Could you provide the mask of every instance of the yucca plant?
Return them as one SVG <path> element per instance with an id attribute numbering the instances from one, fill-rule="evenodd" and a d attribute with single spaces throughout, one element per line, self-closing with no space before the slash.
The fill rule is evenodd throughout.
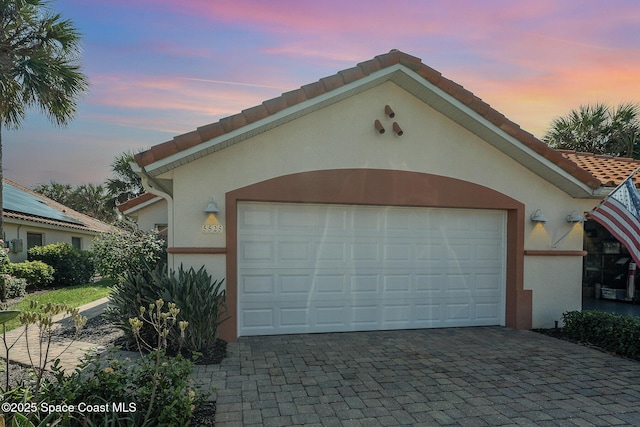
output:
<path id="1" fill-rule="evenodd" d="M 130 341 L 134 343 L 134 333 L 128 319 L 136 317 L 140 314 L 140 307 L 147 307 L 159 299 L 174 302 L 180 310 L 178 320 L 188 322 L 188 327 L 182 340 L 172 337 L 171 342 L 181 342 L 184 350 L 198 352 L 210 347 L 218 337 L 218 327 L 225 319 L 226 310 L 225 301 L 226 292 L 223 287 L 224 279 L 220 281 L 213 280 L 204 267 L 196 270 L 192 267 L 185 271 L 182 264 L 178 271 L 168 270 L 166 266 L 159 266 L 153 269 L 148 266 L 135 273 L 129 272 L 121 283 L 115 286 L 110 296 L 110 302 L 107 316 L 119 329 L 123 330 Z M 155 331 L 144 327 L 138 332 L 143 339 L 149 343 Z"/>
<path id="2" fill-rule="evenodd" d="M 177 274 L 170 274 L 170 279 L 164 283 L 165 287 L 162 297 L 166 300 L 174 302 L 180 309 L 179 319 L 188 322 L 189 326 L 185 332 L 184 344 L 185 350 L 200 351 L 211 346 L 218 337 L 218 326 L 228 318 L 225 317 L 226 311 L 225 298 L 226 292 L 223 287 L 224 279 L 220 281 L 213 280 L 204 267 L 196 271 L 193 267 L 186 271 L 181 264 Z"/>

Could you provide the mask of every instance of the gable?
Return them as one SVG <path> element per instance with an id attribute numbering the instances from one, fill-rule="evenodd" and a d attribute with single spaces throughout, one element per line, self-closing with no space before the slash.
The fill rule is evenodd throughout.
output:
<path id="1" fill-rule="evenodd" d="M 436 71 L 421 63 L 419 59 L 398 51 L 392 51 L 311 84 L 307 85 L 244 111 L 155 146 L 135 157 L 140 172 L 153 179 L 202 157 L 206 156 L 310 114 L 387 82 L 391 82 L 485 141 L 527 168 L 573 197 L 591 197 L 598 193 L 601 181 L 525 131 L 460 85 L 443 77 Z M 373 128 L 375 119 L 370 121 Z"/>

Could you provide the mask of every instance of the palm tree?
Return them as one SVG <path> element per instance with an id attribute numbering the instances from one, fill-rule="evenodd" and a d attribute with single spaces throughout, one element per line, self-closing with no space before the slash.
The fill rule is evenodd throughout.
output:
<path id="1" fill-rule="evenodd" d="M 28 108 L 34 107 L 45 113 L 54 124 L 61 126 L 67 124 L 75 115 L 78 97 L 88 89 L 88 82 L 79 65 L 80 49 L 80 34 L 70 20 L 64 20 L 60 15 L 51 11 L 48 0 L 0 0 L 0 182 L 2 178 L 2 127 L 18 129 L 26 115 Z M 2 219 L 0 214 L 0 236 L 3 236 Z M 2 193 L 0 184 L 0 212 L 2 207 Z"/>
<path id="2" fill-rule="evenodd" d="M 640 107 L 636 104 L 628 103 L 619 105 L 616 109 L 601 103 L 597 103 L 593 105 L 581 105 L 578 110 L 573 110 L 565 116 L 554 119 L 551 124 L 550 128 L 543 137 L 543 141 L 555 148 L 582 151 L 598 154 L 607 154 L 615 156 L 625 156 L 629 157 L 640 156 L 640 149 L 636 145 L 640 135 Z"/>
<path id="3" fill-rule="evenodd" d="M 114 221 L 116 216 L 114 207 L 108 205 L 108 200 L 107 195 L 103 186 L 89 183 L 80 185 L 76 187 L 71 196 L 69 201 L 70 205 L 73 209 L 105 222 L 110 222 Z"/>
<path id="4" fill-rule="evenodd" d="M 69 184 L 63 184 L 52 180 L 47 184 L 39 184 L 32 190 L 38 193 L 56 201 L 64 205 L 69 205 L 71 197 L 73 193 L 73 187 Z"/>
<path id="5" fill-rule="evenodd" d="M 133 152 L 129 151 L 116 156 L 111 166 L 113 174 L 112 178 L 107 179 L 106 184 L 109 200 L 107 205 L 114 207 L 118 204 L 122 203 L 145 192 L 144 188 L 142 184 L 140 176 L 132 171 L 131 164 L 134 160 L 134 156 Z"/>

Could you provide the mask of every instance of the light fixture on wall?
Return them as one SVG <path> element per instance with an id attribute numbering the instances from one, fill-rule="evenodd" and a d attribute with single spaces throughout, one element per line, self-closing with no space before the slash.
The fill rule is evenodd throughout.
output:
<path id="1" fill-rule="evenodd" d="M 223 226 L 219 222 L 216 216 L 219 212 L 219 209 L 213 199 L 204 209 L 205 214 L 207 214 L 207 218 L 202 226 L 202 233 L 223 233 Z"/>
<path id="2" fill-rule="evenodd" d="M 213 200 L 205 207 L 204 212 L 207 214 L 215 214 L 219 213 L 219 210 L 215 202 Z"/>
<path id="3" fill-rule="evenodd" d="M 549 220 L 548 219 L 543 213 L 541 209 L 538 209 L 532 213 L 530 218 L 532 222 L 539 223 L 545 223 Z"/>
<path id="4" fill-rule="evenodd" d="M 573 210 L 570 214 L 566 216 L 566 221 L 570 223 L 576 223 L 584 221 L 584 217 L 575 210 Z"/>

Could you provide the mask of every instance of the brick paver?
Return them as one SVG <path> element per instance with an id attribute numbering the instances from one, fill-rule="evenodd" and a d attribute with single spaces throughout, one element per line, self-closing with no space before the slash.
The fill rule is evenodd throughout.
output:
<path id="1" fill-rule="evenodd" d="M 389 426 L 406 425 L 518 426 L 551 425 L 640 425 L 640 363 L 528 331 L 519 331 L 498 327 L 487 327 L 253 337 L 246 337 L 228 345 L 229 355 L 217 369 L 207 371 L 204 367 L 197 367 L 196 380 L 205 387 L 215 384 L 217 404 L 216 426 L 249 425 Z"/>
<path id="2" fill-rule="evenodd" d="M 251 337 L 244 337 L 228 346 L 228 357 L 219 365 L 195 366 L 194 379 L 202 391 L 213 391 L 210 397 L 217 405 L 216 426 L 280 426 L 297 425 L 320 426 L 397 426 L 401 425 L 520 426 L 570 425 L 585 426 L 640 426 L 640 363 L 528 331 L 519 331 L 498 327 L 486 327 Z M 96 348 L 90 343 L 75 342 L 62 356 L 64 367 L 72 368 L 84 352 Z M 27 363 L 24 336 L 11 352 L 12 359 Z M 82 308 L 85 315 L 91 316 L 102 311 L 104 300 Z M 16 330 L 8 333 L 9 343 L 20 332 Z"/>

